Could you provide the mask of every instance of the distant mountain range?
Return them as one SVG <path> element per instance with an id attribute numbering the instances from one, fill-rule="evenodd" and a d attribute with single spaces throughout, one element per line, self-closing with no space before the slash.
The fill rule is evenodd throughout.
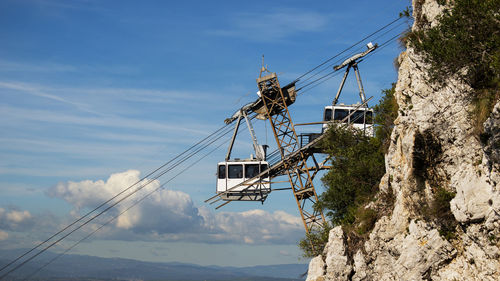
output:
<path id="1" fill-rule="evenodd" d="M 43 281 L 48 280 L 69 280 L 73 281 L 104 280 L 144 280 L 167 281 L 220 281 L 224 280 L 247 281 L 300 281 L 306 278 L 301 276 L 307 271 L 307 264 L 263 265 L 263 266 L 241 267 L 201 266 L 200 265 L 172 262 L 168 263 L 154 262 L 147 262 L 135 260 L 118 258 L 104 258 L 81 255 L 65 255 L 32 276 L 29 280 Z M 58 254 L 47 252 L 33 260 L 11 274 L 7 280 L 23 280 L 41 267 Z M 0 250 L 0 269 L 13 259 L 26 251 L 20 250 Z"/>

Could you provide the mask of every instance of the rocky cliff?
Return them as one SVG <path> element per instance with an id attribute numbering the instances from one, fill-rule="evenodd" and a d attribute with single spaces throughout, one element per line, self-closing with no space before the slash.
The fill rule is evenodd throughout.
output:
<path id="1" fill-rule="evenodd" d="M 347 237 L 340 226 L 331 230 L 328 243 L 321 256 L 314 257 L 309 266 L 308 281 L 332 280 L 500 280 L 500 154 L 499 150 L 500 136 L 500 101 L 484 124 L 485 139 L 479 138 L 471 117 L 472 105 L 470 94 L 472 89 L 455 77 L 448 77 L 443 86 L 429 82 L 428 66 L 420 55 L 409 46 L 399 57 L 399 71 L 395 95 L 400 109 L 391 137 L 391 143 L 386 159 L 386 173 L 380 183 L 380 192 L 393 193 L 395 201 L 392 212 L 377 221 L 367 240 L 357 249 L 351 247 Z M 435 0 L 414 0 L 414 19 L 413 30 L 435 25 L 437 16 L 442 12 L 443 7 Z M 449 217 L 444 209 L 441 214 L 430 215 L 437 199 L 443 192 L 452 196 L 448 209 Z"/>

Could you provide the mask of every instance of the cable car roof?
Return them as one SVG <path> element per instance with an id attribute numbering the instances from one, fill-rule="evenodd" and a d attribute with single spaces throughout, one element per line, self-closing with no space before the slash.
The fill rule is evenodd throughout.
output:
<path id="1" fill-rule="evenodd" d="M 237 164 L 241 163 L 248 164 L 268 164 L 268 162 L 263 160 L 253 159 L 244 159 L 234 158 L 236 159 L 231 159 L 227 161 L 222 161 L 218 163 L 218 165 L 229 164 Z"/>
<path id="2" fill-rule="evenodd" d="M 325 106 L 325 109 L 354 109 L 364 111 L 373 111 L 373 109 L 369 108 L 370 107 L 360 106 L 359 102 L 358 104 L 347 105 L 342 103 L 341 104 Z"/>

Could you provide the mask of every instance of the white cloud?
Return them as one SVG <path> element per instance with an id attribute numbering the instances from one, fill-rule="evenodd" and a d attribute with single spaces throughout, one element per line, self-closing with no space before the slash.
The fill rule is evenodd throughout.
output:
<path id="1" fill-rule="evenodd" d="M 198 101 L 202 99 L 210 100 L 217 93 L 211 93 L 191 91 L 160 90 L 140 88 L 142 89 L 134 88 L 58 88 L 53 90 L 57 92 L 63 92 L 77 94 L 83 97 L 87 97 L 91 96 L 94 98 L 130 101 L 136 103 L 138 102 L 152 104 L 178 104 L 184 102 L 189 102 Z"/>
<path id="2" fill-rule="evenodd" d="M 39 64 L 30 64 L 12 61 L 0 60 L 0 71 L 5 72 L 24 72 L 22 73 L 31 72 L 40 72 L 44 73 L 51 72 L 72 72 L 77 71 L 75 67 L 70 65 L 66 65 L 54 63 Z"/>
<path id="3" fill-rule="evenodd" d="M 36 3 L 42 7 L 45 6 L 51 10 L 51 11 L 55 9 L 62 10 L 81 10 L 99 12 L 109 11 L 100 5 L 101 1 L 92 0 L 76 1 L 72 1 L 50 0 L 38 0 Z"/>
<path id="4" fill-rule="evenodd" d="M 9 237 L 8 233 L 4 231 L 0 230 L 0 241 L 5 240 Z"/>
<path id="5" fill-rule="evenodd" d="M 300 32 L 312 32 L 319 31 L 325 27 L 328 22 L 328 18 L 323 14 L 316 12 L 307 12 L 289 9 L 285 9 L 277 12 L 263 13 L 245 13 L 239 14 L 231 18 L 230 29 L 210 31 L 211 34 L 232 37 L 242 37 L 250 40 L 261 41 L 271 41 L 280 40 Z"/>
<path id="6" fill-rule="evenodd" d="M 298 238 L 302 235 L 303 229 L 302 222 L 300 218 L 291 215 L 283 211 L 276 211 L 271 213 L 261 210 L 256 209 L 242 212 L 224 212 L 216 213 L 215 218 L 215 226 L 223 230 L 226 240 L 237 241 L 242 239 L 246 244 L 262 243 L 295 243 Z"/>
<path id="7" fill-rule="evenodd" d="M 151 194 L 148 198 L 118 217 L 113 225 L 119 229 L 127 229 L 136 233 L 151 234 L 176 233 L 198 228 L 202 225 L 202 219 L 188 194 L 178 191 L 161 189 Z M 76 182 L 59 183 L 48 192 L 50 196 L 63 199 L 74 206 L 76 210 L 85 209 L 92 209 L 128 188 L 134 186 L 112 201 L 111 204 L 140 188 L 142 189 L 119 204 L 110 213 L 115 216 L 122 212 L 143 196 L 159 188 L 160 181 L 145 179 L 136 185 L 140 180 L 140 171 L 130 170 L 125 172 L 112 174 L 106 181 L 100 180 L 94 181 L 88 180 Z"/>
<path id="8" fill-rule="evenodd" d="M 111 109 L 116 110 L 121 107 L 126 107 L 121 109 L 126 113 L 131 111 L 139 103 L 148 104 L 193 105 L 194 101 L 198 102 L 202 100 L 209 102 L 217 98 L 221 98 L 220 94 L 216 93 L 182 90 L 170 90 L 143 88 L 113 88 L 107 87 L 95 88 L 73 87 L 64 87 L 30 83 L 22 81 L 5 81 L 0 81 L 0 89 L 5 89 L 4 94 L 8 93 L 27 94 L 54 101 L 71 105 L 84 112 L 88 112 L 100 115 L 109 115 Z M 131 102 L 131 106 L 127 106 L 124 102 Z M 120 103 L 117 108 L 116 102 Z M 0 61 L 0 68 L 2 65 L 2 61 Z M 96 107 L 100 112 L 95 111 Z"/>
<path id="9" fill-rule="evenodd" d="M 13 224 L 18 224 L 23 222 L 31 218 L 32 217 L 29 211 L 25 210 L 24 211 L 12 210 L 7 210 L 3 208 L 0 208 L 0 221 L 1 221 Z"/>
<path id="10" fill-rule="evenodd" d="M 111 228 L 107 228 L 107 232 L 99 235 L 105 239 L 128 240 L 167 241 L 181 241 L 218 243 L 259 244 L 295 244 L 303 234 L 302 220 L 283 211 L 268 212 L 256 209 L 243 212 L 214 212 L 205 207 L 196 208 L 189 194 L 179 191 L 160 189 L 153 193 L 148 198 L 126 212 L 114 221 Z M 48 194 L 53 197 L 61 198 L 74 206 L 77 213 L 96 207 L 116 194 L 140 180 L 140 175 L 138 171 L 130 170 L 125 172 L 113 174 L 106 180 L 59 183 L 50 190 Z M 132 198 L 134 202 L 144 195 L 158 188 L 161 182 L 155 180 Z M 114 217 L 133 203 L 128 200 L 110 212 Z"/>
<path id="11" fill-rule="evenodd" d="M 42 110 L 26 109 L 8 106 L 0 106 L 0 111 L 2 114 L 3 118 L 32 121 L 37 122 L 45 122 L 57 124 L 63 124 L 85 126 L 90 126 L 114 128 L 123 128 L 139 130 L 145 130 L 162 132 L 169 131 L 179 131 L 204 135 L 208 132 L 201 129 L 207 127 L 207 125 L 184 124 L 168 124 L 152 121 L 115 116 L 84 116 L 71 113 L 70 114 L 58 112 L 54 112 L 50 110 Z M 191 129 L 190 128 L 198 127 L 201 130 Z"/>
<path id="12" fill-rule="evenodd" d="M 29 219 L 31 218 L 31 214 L 26 210 L 22 211 L 18 211 L 14 210 L 9 212 L 6 214 L 7 221 L 8 220 L 14 223 L 20 223 L 27 219 Z"/>
<path id="13" fill-rule="evenodd" d="M 140 172 L 135 170 L 130 170 L 125 172 L 113 174 L 109 177 L 107 181 L 99 180 L 95 181 L 87 180 L 76 182 L 59 183 L 49 191 L 49 195 L 53 197 L 58 197 L 63 199 L 74 206 L 78 209 L 86 207 L 91 208 L 98 206 L 101 202 L 105 201 L 138 181 Z M 153 182 L 152 185 L 154 187 L 158 186 L 158 182 Z"/>
<path id="14" fill-rule="evenodd" d="M 291 256 L 291 253 L 285 250 L 281 250 L 280 249 L 279 254 L 286 257 Z"/>
<path id="15" fill-rule="evenodd" d="M 14 82 L 15 83 L 9 82 L 0 81 L 0 88 L 3 88 L 17 91 L 29 94 L 35 96 L 48 99 L 70 105 L 74 106 L 80 109 L 89 112 L 93 112 L 89 110 L 87 105 L 80 103 L 74 102 L 59 96 L 50 93 L 44 92 L 46 91 L 38 86 L 29 85 L 24 83 Z"/>
<path id="16" fill-rule="evenodd" d="M 8 209 L 0 208 L 0 229 L 13 230 L 21 230 L 25 229 L 29 225 L 33 224 L 32 216 L 30 212 L 26 210 L 22 211 L 17 209 L 9 208 Z"/>

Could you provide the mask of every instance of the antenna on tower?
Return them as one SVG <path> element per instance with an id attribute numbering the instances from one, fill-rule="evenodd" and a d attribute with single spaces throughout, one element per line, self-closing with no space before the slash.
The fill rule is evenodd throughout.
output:
<path id="1" fill-rule="evenodd" d="M 266 72 L 270 73 L 268 69 L 267 70 L 267 65 L 265 65 L 264 60 L 264 53 L 262 56 L 262 65 L 260 70 L 259 77 L 262 77 L 262 73 L 265 72 Z"/>

